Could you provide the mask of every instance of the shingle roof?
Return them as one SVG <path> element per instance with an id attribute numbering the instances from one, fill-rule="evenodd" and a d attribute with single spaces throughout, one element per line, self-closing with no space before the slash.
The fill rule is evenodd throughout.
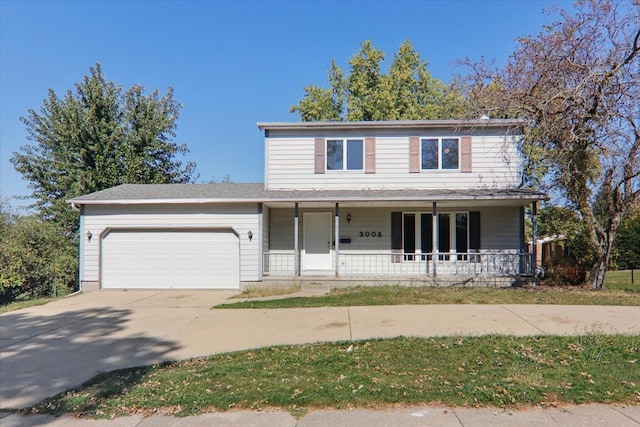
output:
<path id="1" fill-rule="evenodd" d="M 125 184 L 71 199 L 69 202 L 77 205 L 90 204 L 138 204 L 161 203 L 217 203 L 250 202 L 341 201 L 405 201 L 474 200 L 542 200 L 548 198 L 544 193 L 523 189 L 441 189 L 437 190 L 409 189 L 319 190 L 265 190 L 263 183 L 224 183 L 222 184 Z"/>

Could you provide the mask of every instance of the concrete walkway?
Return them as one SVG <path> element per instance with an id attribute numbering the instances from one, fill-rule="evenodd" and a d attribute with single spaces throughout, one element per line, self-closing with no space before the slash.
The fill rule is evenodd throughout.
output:
<path id="1" fill-rule="evenodd" d="M 570 405 L 562 408 L 534 409 L 515 411 L 491 408 L 471 409 L 428 406 L 401 409 L 375 410 L 312 411 L 298 420 L 288 413 L 280 411 L 232 411 L 179 418 L 171 416 L 157 415 L 146 418 L 138 415 L 121 417 L 110 420 L 95 420 L 81 419 L 70 416 L 55 417 L 47 415 L 29 416 L 10 415 L 0 420 L 1 427 L 28 427 L 45 425 L 49 427 L 200 427 L 222 426 L 233 427 L 267 426 L 272 427 L 384 427 L 400 426 L 404 427 L 419 426 L 460 427 L 514 427 L 538 427 L 545 426 L 582 427 L 610 426 L 621 427 L 638 427 L 640 423 L 640 406 L 608 405 Z"/>
<path id="2" fill-rule="evenodd" d="M 506 334 L 520 336 L 546 334 L 581 334 L 590 332 L 640 334 L 640 307 L 502 305 L 431 305 L 255 310 L 211 310 L 212 306 L 227 300 L 234 293 L 217 291 L 103 291 L 73 296 L 47 304 L 0 315 L 0 408 L 18 408 L 28 406 L 56 393 L 79 385 L 99 372 L 139 365 L 278 344 L 294 344 L 321 341 L 350 341 L 377 337 Z M 9 416 L 0 420 L 3 427 L 17 417 Z M 267 416 L 284 416 L 289 414 L 271 413 Z M 631 419 L 640 420 L 632 409 Z M 114 421 L 114 427 L 127 418 Z M 265 417 L 258 424 L 269 423 Z M 438 409 L 426 410 L 433 415 Z M 619 408 L 608 408 L 617 413 Z M 341 412 L 332 416 L 341 417 Z"/>

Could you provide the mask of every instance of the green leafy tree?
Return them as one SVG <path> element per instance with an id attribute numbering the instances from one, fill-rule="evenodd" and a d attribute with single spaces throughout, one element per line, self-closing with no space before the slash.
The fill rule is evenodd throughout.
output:
<path id="1" fill-rule="evenodd" d="M 527 170 L 546 174 L 543 180 L 576 210 L 584 224 L 588 248 L 594 255 L 588 278 L 591 288 L 603 288 L 605 274 L 611 258 L 618 228 L 640 197 L 640 49 L 640 4 L 607 0 L 580 0 L 575 5 L 575 13 L 556 8 L 559 19 L 536 36 L 521 38 L 517 49 L 502 68 L 497 69 L 483 61 L 469 64 L 473 70 L 468 87 L 483 97 L 468 97 L 471 111 L 503 114 L 528 120 L 531 125 L 526 134 L 526 154 L 536 156 L 544 166 Z"/>
<path id="2" fill-rule="evenodd" d="M 542 209 L 538 212 L 538 232 L 539 236 L 563 236 L 562 244 L 575 264 L 579 271 L 579 276 L 583 281 L 594 260 L 595 254 L 591 247 L 586 230 L 586 225 L 577 212 L 571 209 L 565 207 L 549 205 Z"/>
<path id="3" fill-rule="evenodd" d="M 77 275 L 77 245 L 65 236 L 65 231 L 56 224 L 43 220 L 37 215 L 18 215 L 11 212 L 5 201 L 0 206 L 0 306 L 14 301 L 42 297 L 64 295 L 74 289 Z"/>
<path id="4" fill-rule="evenodd" d="M 615 247 L 615 258 L 616 264 L 619 269 L 640 269 L 640 212 L 637 212 L 633 215 L 629 215 L 623 222 L 619 229 Z"/>
<path id="5" fill-rule="evenodd" d="M 384 52 L 375 48 L 369 40 L 361 44 L 360 50 L 349 59 L 350 71 L 346 76 L 333 60 L 329 72 L 330 89 L 312 85 L 304 88 L 305 94 L 298 104 L 291 107 L 291 112 L 298 113 L 302 121 L 360 121 L 393 120 L 445 119 L 462 117 L 465 105 L 458 82 L 447 85 L 432 77 L 427 68 L 427 64 L 406 40 L 394 55 L 387 74 L 380 71 L 385 57 Z"/>
<path id="6" fill-rule="evenodd" d="M 142 86 L 135 85 L 126 91 L 105 79 L 100 66 L 96 64 L 85 77 L 61 98 L 51 89 L 39 110 L 29 110 L 27 117 L 20 118 L 27 127 L 28 138 L 32 143 L 24 146 L 10 158 L 14 166 L 30 184 L 35 205 L 42 218 L 56 223 L 72 237 L 77 227 L 77 213 L 71 210 L 66 201 L 70 198 L 125 183 L 180 183 L 192 181 L 195 165 L 191 162 L 184 164 L 175 157 L 189 152 L 185 145 L 172 142 L 181 105 L 174 100 L 171 87 L 163 97 L 157 90 L 146 96 Z"/>

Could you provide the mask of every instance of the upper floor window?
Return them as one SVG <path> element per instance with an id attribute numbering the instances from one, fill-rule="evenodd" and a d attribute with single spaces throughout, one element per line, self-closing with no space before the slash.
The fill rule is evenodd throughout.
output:
<path id="1" fill-rule="evenodd" d="M 326 142 L 326 170 L 364 170 L 364 143 L 362 139 L 328 139 Z"/>
<path id="2" fill-rule="evenodd" d="M 458 138 L 423 138 L 421 141 L 421 169 L 426 170 L 436 170 L 440 169 L 447 170 L 455 170 L 459 169 L 460 160 L 460 146 Z"/>

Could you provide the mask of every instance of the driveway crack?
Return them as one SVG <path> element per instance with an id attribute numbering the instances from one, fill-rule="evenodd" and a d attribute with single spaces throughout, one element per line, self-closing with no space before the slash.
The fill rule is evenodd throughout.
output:
<path id="1" fill-rule="evenodd" d="M 353 341 L 352 331 L 352 327 L 350 313 L 350 307 L 347 307 L 348 320 L 349 328 L 349 337 L 350 341 Z"/>
<path id="2" fill-rule="evenodd" d="M 539 331 L 543 334 L 549 334 L 549 333 L 541 329 L 526 319 L 506 307 L 507 306 L 502 305 L 501 307 L 507 311 L 520 319 L 535 329 Z"/>

